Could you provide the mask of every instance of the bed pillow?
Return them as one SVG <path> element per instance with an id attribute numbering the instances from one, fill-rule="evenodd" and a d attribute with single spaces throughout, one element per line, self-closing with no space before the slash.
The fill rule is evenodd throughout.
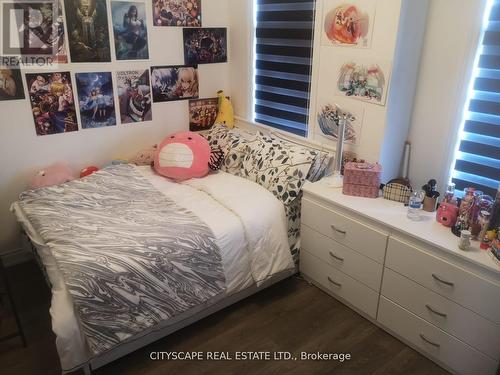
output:
<path id="1" fill-rule="evenodd" d="M 206 138 L 212 148 L 220 147 L 224 154 L 224 160 L 220 170 L 238 176 L 242 177 L 243 159 L 245 157 L 247 149 L 252 146 L 253 143 L 257 142 L 259 132 L 251 137 L 245 137 L 238 129 L 228 129 L 225 125 L 217 124 L 210 129 Z"/>
<path id="2" fill-rule="evenodd" d="M 299 195 L 312 164 L 318 154 L 312 150 L 270 137 L 259 134 L 256 141 L 251 146 L 247 146 L 245 157 L 243 159 L 243 168 L 242 172 L 244 177 L 259 184 L 267 189 L 286 205 L 294 201 Z"/>
<path id="3" fill-rule="evenodd" d="M 330 166 L 334 159 L 334 156 L 328 152 L 318 151 L 307 177 L 307 180 L 311 182 L 316 182 L 327 175 L 330 171 Z"/>

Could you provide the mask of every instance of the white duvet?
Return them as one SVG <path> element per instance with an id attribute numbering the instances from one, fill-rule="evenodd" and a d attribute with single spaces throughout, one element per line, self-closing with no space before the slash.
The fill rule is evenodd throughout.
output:
<path id="1" fill-rule="evenodd" d="M 295 268 L 289 248 L 287 234 L 287 222 L 283 206 L 272 194 L 258 184 L 220 171 L 201 179 L 195 179 L 182 183 L 176 183 L 155 174 L 150 167 L 137 167 L 140 172 L 160 191 L 180 205 L 190 210 L 208 225 L 214 234 L 221 252 L 226 280 L 226 295 L 233 294 L 254 284 L 258 285 L 276 273 Z M 32 241 L 36 245 L 52 286 L 52 301 L 50 310 L 53 330 L 56 335 L 56 344 L 63 371 L 70 371 L 86 363 L 89 359 L 84 340 L 74 313 L 72 302 L 50 250 L 33 228 L 16 202 L 12 208 Z M 174 324 L 193 313 L 188 311 L 165 323 Z"/>

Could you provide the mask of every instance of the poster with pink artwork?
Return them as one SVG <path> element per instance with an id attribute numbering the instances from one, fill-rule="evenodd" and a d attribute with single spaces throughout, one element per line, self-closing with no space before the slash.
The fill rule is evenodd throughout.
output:
<path id="1" fill-rule="evenodd" d="M 325 0 L 324 5 L 322 44 L 332 46 L 345 46 L 357 48 L 369 48 L 371 44 L 376 5 L 376 0 L 349 0 L 345 1 L 333 0 Z"/>

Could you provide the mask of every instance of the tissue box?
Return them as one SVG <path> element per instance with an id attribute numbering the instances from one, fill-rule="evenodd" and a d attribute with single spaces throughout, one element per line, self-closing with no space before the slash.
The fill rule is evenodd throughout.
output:
<path id="1" fill-rule="evenodd" d="M 343 183 L 343 194 L 348 195 L 373 198 L 379 197 L 380 179 L 382 169 L 381 165 L 377 163 L 373 164 L 367 163 L 356 163 L 350 162 L 345 165 Z"/>

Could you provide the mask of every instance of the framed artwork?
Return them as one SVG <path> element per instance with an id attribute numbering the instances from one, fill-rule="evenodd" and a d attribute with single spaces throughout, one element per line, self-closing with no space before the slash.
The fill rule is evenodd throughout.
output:
<path id="1" fill-rule="evenodd" d="M 199 64 L 222 63 L 227 62 L 227 28 L 184 28 L 183 31 L 184 55 L 185 63 L 187 65 Z"/>
<path id="2" fill-rule="evenodd" d="M 214 125 L 218 112 L 218 99 L 216 96 L 215 98 L 199 99 L 195 99 L 189 100 L 189 119 L 190 131 L 201 131 L 210 129 Z"/>
<path id="3" fill-rule="evenodd" d="M 339 124 L 341 120 L 345 118 L 346 123 L 344 137 L 344 142 L 350 144 L 355 145 L 359 144 L 364 116 L 364 111 L 363 104 L 347 100 L 341 97 L 335 97 L 330 100 L 322 99 L 318 101 L 318 106 L 316 116 L 317 123 L 314 132 L 330 140 L 337 141 L 338 137 Z"/>
<path id="4" fill-rule="evenodd" d="M 380 65 L 374 62 L 358 61 L 348 61 L 341 65 L 338 72 L 337 81 L 335 87 L 335 94 L 348 97 L 380 105 L 385 105 L 389 81 L 390 69 L 390 64 L 386 64 Z"/>
<path id="5" fill-rule="evenodd" d="M 116 125 L 116 117 L 114 100 L 112 76 L 110 72 L 100 72 L 96 73 L 76 73 L 75 77 L 78 96 L 81 124 L 83 129 L 104 127 Z"/>
<path id="6" fill-rule="evenodd" d="M 152 111 L 151 106 L 152 98 L 151 94 L 149 69 L 144 70 L 116 71 L 117 90 L 119 101 L 120 115 L 121 123 L 123 124 L 143 122 L 152 120 Z"/>
<path id="7" fill-rule="evenodd" d="M 13 69 L 4 67 L 0 67 L 0 101 L 24 99 L 25 97 L 23 84 L 20 69 Z"/>
<path id="8" fill-rule="evenodd" d="M 162 102 L 198 98 L 199 92 L 198 70 L 197 66 L 160 66 L 160 67 L 151 67 L 151 75 L 153 98 L 153 102 Z"/>
<path id="9" fill-rule="evenodd" d="M 202 13 L 201 6 L 201 0 L 153 0 L 153 21 L 155 26 L 168 26 L 191 27 L 202 27 L 201 17 Z"/>
<path id="10" fill-rule="evenodd" d="M 145 2 L 112 1 L 111 5 L 114 40 L 116 60 L 145 60 L 149 59 L 147 24 L 145 6 Z"/>
<path id="11" fill-rule="evenodd" d="M 67 29 L 71 31 L 68 34 L 71 62 L 111 62 L 106 0 L 65 0 L 65 9 Z"/>
<path id="12" fill-rule="evenodd" d="M 324 7 L 322 42 L 323 45 L 346 46 L 361 48 L 370 48 L 376 7 L 376 0 L 349 0 L 345 1 L 339 0 L 325 0 Z"/>
<path id="13" fill-rule="evenodd" d="M 26 73 L 26 80 L 28 87 L 33 116 L 37 135 L 45 135 L 77 131 L 78 127 L 77 117 L 75 107 L 73 89 L 71 79 L 70 72 L 65 72 L 41 73 Z"/>

